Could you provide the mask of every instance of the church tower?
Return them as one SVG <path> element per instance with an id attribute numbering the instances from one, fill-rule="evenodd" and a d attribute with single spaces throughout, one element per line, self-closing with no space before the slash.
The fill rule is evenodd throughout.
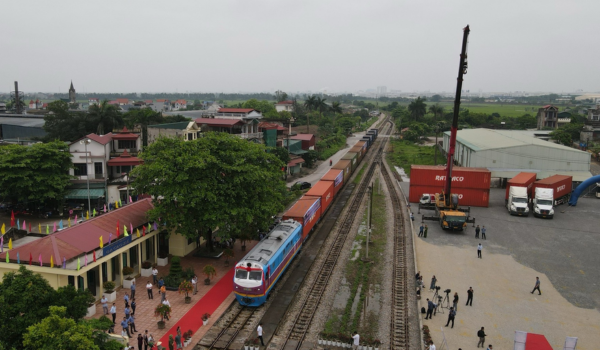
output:
<path id="1" fill-rule="evenodd" d="M 72 80 L 71 83 L 69 91 L 69 99 L 71 103 L 76 103 L 76 92 L 73 86 Z"/>

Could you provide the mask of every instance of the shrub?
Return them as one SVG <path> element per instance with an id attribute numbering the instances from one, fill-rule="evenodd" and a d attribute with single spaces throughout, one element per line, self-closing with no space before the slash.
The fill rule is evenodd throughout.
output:
<path id="1" fill-rule="evenodd" d="M 193 291 L 193 287 L 192 283 L 186 280 L 183 280 L 179 286 L 179 294 L 185 294 L 186 298 L 187 298 L 189 293 Z"/>
<path id="2" fill-rule="evenodd" d="M 208 264 L 203 268 L 203 274 L 208 278 L 206 279 L 210 279 L 216 276 L 216 271 L 214 267 L 212 265 Z"/>
<path id="3" fill-rule="evenodd" d="M 208 320 L 208 319 L 211 315 L 208 313 L 204 313 L 202 316 L 202 320 L 204 321 Z"/>
<path id="4" fill-rule="evenodd" d="M 144 269 L 148 269 L 152 267 L 152 263 L 148 261 L 144 261 L 142 264 L 142 268 Z"/>
<path id="5" fill-rule="evenodd" d="M 112 281 L 106 281 L 108 282 L 104 282 L 103 289 L 108 293 L 112 293 L 114 290 L 116 286 L 114 282 Z"/>
<path id="6" fill-rule="evenodd" d="M 193 268 L 191 267 L 184 269 L 181 274 L 182 279 L 190 281 L 195 276 L 195 272 Z"/>
<path id="7" fill-rule="evenodd" d="M 171 312 L 171 307 L 167 305 L 160 303 L 155 309 L 155 313 L 154 311 L 155 317 L 161 316 L 161 321 L 164 321 L 164 317 L 169 313 Z"/>
<path id="8" fill-rule="evenodd" d="M 171 264 L 169 272 L 169 275 L 174 276 L 181 276 L 182 270 L 180 257 L 179 257 L 176 256 L 171 259 Z"/>
<path id="9" fill-rule="evenodd" d="M 123 275 L 127 276 L 125 275 L 130 275 L 134 273 L 134 269 L 132 267 L 126 266 L 122 268 Z"/>

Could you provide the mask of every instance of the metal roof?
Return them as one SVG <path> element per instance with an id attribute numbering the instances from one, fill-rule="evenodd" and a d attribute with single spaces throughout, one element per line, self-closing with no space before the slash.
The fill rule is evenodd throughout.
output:
<path id="1" fill-rule="evenodd" d="M 12 125 L 28 127 L 43 127 L 45 123 L 43 117 L 9 117 L 0 115 L 0 124 Z"/>
<path id="2" fill-rule="evenodd" d="M 64 198 L 71 199 L 87 199 L 88 197 L 88 190 L 86 189 L 73 189 L 66 193 L 66 194 Z M 95 199 L 99 198 L 104 196 L 104 189 L 90 189 L 89 192 L 89 197 Z"/>
<path id="3" fill-rule="evenodd" d="M 534 173 L 536 173 L 536 178 L 540 179 L 544 179 L 551 176 L 555 175 L 559 175 L 572 176 L 574 182 L 580 182 L 584 181 L 593 176 L 590 171 L 553 171 L 547 170 L 525 169 L 493 168 L 491 167 L 487 169 L 491 172 L 491 177 L 506 178 L 511 178 L 515 176 L 519 173 L 524 171 Z"/>
<path id="4" fill-rule="evenodd" d="M 149 125 L 148 128 L 172 129 L 182 130 L 187 128 L 190 122 L 191 121 L 183 121 L 185 122 L 181 122 L 169 123 L 161 124 Z"/>
<path id="5" fill-rule="evenodd" d="M 569 147 L 532 137 L 530 132 L 515 130 L 496 130 L 480 128 L 476 129 L 465 129 L 457 132 L 457 141 L 473 150 L 478 151 L 533 145 L 550 148 L 560 149 L 564 151 L 583 152 Z M 450 136 L 450 132 L 448 131 L 443 134 Z"/>
<path id="6" fill-rule="evenodd" d="M 301 224 L 296 221 L 290 219 L 281 222 L 262 240 L 239 262 L 237 266 L 245 266 L 247 262 L 256 263 L 260 264 L 264 266 L 275 252 L 285 243 L 287 239 Z"/>

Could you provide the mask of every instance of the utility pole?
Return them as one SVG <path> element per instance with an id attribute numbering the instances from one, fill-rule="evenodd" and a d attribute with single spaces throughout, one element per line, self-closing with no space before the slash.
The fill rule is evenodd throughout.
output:
<path id="1" fill-rule="evenodd" d="M 369 186 L 369 202 L 367 206 L 368 213 L 367 214 L 367 229 L 366 250 L 366 254 L 365 259 L 368 259 L 369 253 L 369 246 L 371 230 L 371 222 L 373 191 L 373 185 Z"/>
<path id="2" fill-rule="evenodd" d="M 18 81 L 14 81 L 15 91 L 14 93 L 15 95 L 16 114 L 21 114 L 22 112 L 21 107 L 20 94 L 18 88 Z"/>

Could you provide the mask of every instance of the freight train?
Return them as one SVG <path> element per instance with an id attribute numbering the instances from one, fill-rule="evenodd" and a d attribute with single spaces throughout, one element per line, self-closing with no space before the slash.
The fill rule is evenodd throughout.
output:
<path id="1" fill-rule="evenodd" d="M 277 225 L 242 259 L 236 264 L 233 285 L 233 290 L 240 305 L 257 307 L 264 304 L 281 276 L 300 249 L 317 223 L 321 220 L 340 190 L 348 180 L 368 151 L 372 146 L 378 135 L 378 129 L 370 129 L 364 137 L 337 163 L 307 192 L 292 206 L 283 215 L 283 221 Z"/>

